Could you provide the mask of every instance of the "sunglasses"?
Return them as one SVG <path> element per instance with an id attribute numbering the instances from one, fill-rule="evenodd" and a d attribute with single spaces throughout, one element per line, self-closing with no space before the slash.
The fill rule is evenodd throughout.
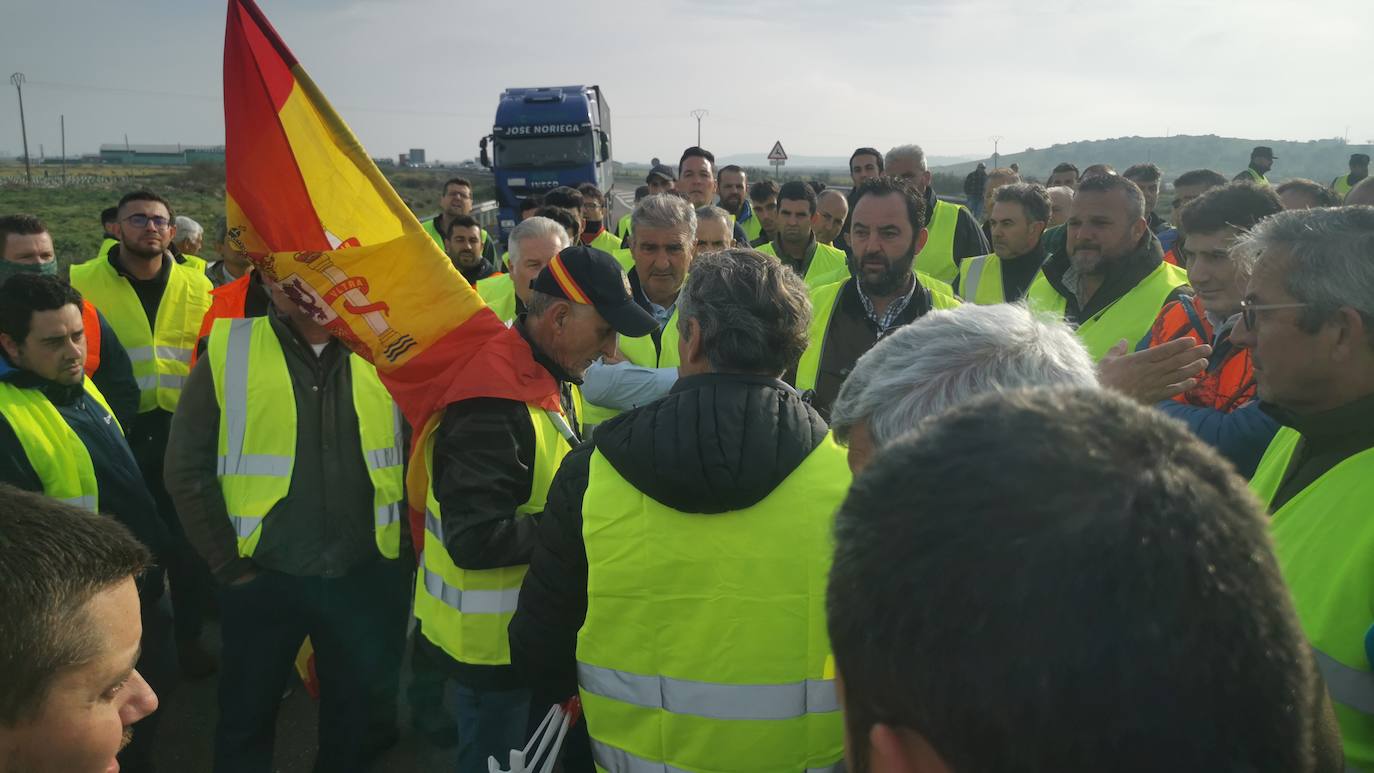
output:
<path id="1" fill-rule="evenodd" d="M 1252 330 L 1256 329 L 1257 312 L 1293 308 L 1302 308 L 1311 305 L 1307 303 L 1261 304 L 1255 304 L 1247 299 L 1243 299 L 1240 303 L 1242 318 L 1246 327 Z"/>

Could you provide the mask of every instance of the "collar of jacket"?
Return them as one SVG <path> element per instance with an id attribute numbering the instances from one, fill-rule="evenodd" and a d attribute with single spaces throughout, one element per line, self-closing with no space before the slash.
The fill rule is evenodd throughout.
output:
<path id="1" fill-rule="evenodd" d="M 938 200 L 938 196 L 933 190 L 933 186 L 927 186 L 923 193 L 925 200 L 925 224 L 927 228 L 930 226 Z"/>
<path id="2" fill-rule="evenodd" d="M 525 314 L 520 314 L 512 326 L 527 343 L 532 353 L 533 359 L 551 375 L 560 385 L 566 383 L 581 384 L 583 379 L 574 377 L 566 372 L 559 364 L 546 354 L 542 350 L 527 331 Z"/>
<path id="3" fill-rule="evenodd" d="M 110 264 L 118 274 L 133 282 L 142 281 L 129 272 L 123 262 L 120 252 L 122 244 L 117 244 L 112 246 L 108 254 L 108 260 Z M 151 281 L 165 282 L 169 276 L 172 262 L 164 259 L 158 274 Z M 169 245 L 164 254 L 165 259 L 169 254 L 176 263 L 185 263 L 185 259 L 173 245 Z"/>
<path id="4" fill-rule="evenodd" d="M 1299 432 L 1309 445 L 1339 443 L 1364 436 L 1368 447 L 1374 447 L 1374 394 L 1370 394 L 1341 406 L 1313 414 L 1301 415 L 1271 403 L 1264 402 L 1260 404 L 1261 410 L 1282 424 Z"/>
<path id="5" fill-rule="evenodd" d="M 697 389 L 707 388 L 721 383 L 728 382 L 773 387 L 800 397 L 798 392 L 779 378 L 765 375 L 718 372 L 708 372 L 679 378 L 670 390 L 670 394 L 676 394 Z"/>

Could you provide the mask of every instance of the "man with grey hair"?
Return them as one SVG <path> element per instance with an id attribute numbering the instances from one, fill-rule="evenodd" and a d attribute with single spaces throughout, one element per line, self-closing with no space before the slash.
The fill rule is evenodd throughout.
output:
<path id="1" fill-rule="evenodd" d="M 1062 225 L 1067 221 L 1074 196 L 1074 189 L 1066 186 L 1055 186 L 1047 189 L 1047 193 L 1051 201 L 1050 216 L 1046 229 L 1054 228 Z"/>
<path id="2" fill-rule="evenodd" d="M 935 310 L 888 337 L 860 358 L 842 387 L 833 408 L 831 426 L 838 440 L 848 446 L 849 466 L 856 476 L 885 446 L 927 418 L 982 393 L 1043 386 L 1084 388 L 1097 387 L 1096 367 L 1068 325 L 1034 314 L 1024 304 L 968 305 L 949 310 Z"/>
<path id="3" fill-rule="evenodd" d="M 594 426 L 625 410 L 644 405 L 667 394 L 678 377 L 678 350 L 677 300 L 696 252 L 697 214 L 689 200 L 670 194 L 653 194 L 638 203 L 632 213 L 631 251 L 635 266 L 628 273 L 628 284 L 635 301 L 658 321 L 660 329 L 649 336 L 636 339 L 621 337 L 616 357 L 605 357 L 588 369 L 582 388 L 587 404 L 583 424 Z M 694 163 L 697 156 L 687 160 Z"/>
<path id="4" fill-rule="evenodd" d="M 1162 308 L 1188 288 L 1186 271 L 1164 261 L 1161 245 L 1147 225 L 1144 196 L 1135 183 L 1118 175 L 1097 175 L 1081 180 L 1067 223 L 1066 251 L 1052 253 L 1027 292 L 1028 305 L 1034 310 L 1051 313 L 1077 326 L 1077 332 L 1095 361 L 1100 359 L 1121 341 L 1123 348 L 1142 340 Z"/>
<path id="5" fill-rule="evenodd" d="M 781 262 L 753 251 L 736 249 L 699 257 L 679 301 L 680 379 L 666 398 L 605 422 L 592 440 L 567 456 L 551 486 L 534 554 L 509 631 L 513 662 L 547 704 L 580 693 L 595 762 L 603 769 L 770 770 L 828 770 L 842 759 L 843 731 L 827 656 L 823 603 L 832 514 L 850 484 L 844 458 L 818 413 L 779 378 L 806 345 L 810 311 L 805 285 Z"/>
<path id="6" fill-rule="evenodd" d="M 697 208 L 696 255 L 702 255 L 734 248 L 735 242 L 730 213 L 722 207 L 711 205 Z"/>
<path id="7" fill-rule="evenodd" d="M 477 282 L 476 289 L 481 297 L 508 326 L 520 315 L 524 313 L 531 294 L 530 284 L 559 251 L 569 246 L 568 233 L 562 225 L 550 219 L 536 216 L 525 219 L 512 230 L 508 242 L 509 273 L 484 278 Z"/>
<path id="8" fill-rule="evenodd" d="M 1270 531 L 1278 561 L 1335 707 L 1349 770 L 1374 767 L 1374 687 L 1367 636 L 1374 619 L 1374 522 L 1368 515 L 1374 502 L 1374 260 L 1374 208 L 1357 206 L 1279 212 L 1263 220 L 1240 240 L 1239 249 L 1253 268 L 1241 305 L 1242 320 L 1232 338 L 1252 352 L 1262 409 L 1283 424 L 1263 457 L 1250 485 L 1273 515 Z"/>
<path id="9" fill-rule="evenodd" d="M 964 207 L 939 199 L 931 186 L 932 175 L 928 168 L 923 149 L 919 145 L 909 144 L 895 147 L 888 151 L 884 164 L 885 174 L 906 180 L 922 195 L 926 207 L 924 220 L 928 234 L 927 242 L 917 257 L 914 268 L 947 283 L 952 283 L 958 274 L 958 264 L 965 258 L 988 254 L 991 250 L 976 218 Z"/>
<path id="10" fill-rule="evenodd" d="M 175 231 L 174 242 L 174 255 L 179 255 L 181 262 L 203 273 L 207 270 L 207 262 L 197 254 L 203 249 L 204 231 L 202 226 L 191 218 L 179 215 L 174 218 Z"/>

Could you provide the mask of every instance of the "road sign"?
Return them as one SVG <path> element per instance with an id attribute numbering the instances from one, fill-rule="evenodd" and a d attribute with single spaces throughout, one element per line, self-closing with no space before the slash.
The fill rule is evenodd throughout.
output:
<path id="1" fill-rule="evenodd" d="M 767 157 L 769 161 L 778 162 L 785 162 L 788 157 L 779 139 L 774 145 Z M 781 163 L 776 164 L 781 166 Z"/>

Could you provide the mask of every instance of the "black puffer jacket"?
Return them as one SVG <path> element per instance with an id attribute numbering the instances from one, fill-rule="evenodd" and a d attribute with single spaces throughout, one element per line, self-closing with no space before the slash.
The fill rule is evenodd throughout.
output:
<path id="1" fill-rule="evenodd" d="M 765 377 L 712 374 L 683 378 L 665 398 L 603 423 L 593 439 L 567 455 L 552 484 L 531 563 L 520 594 L 519 607 L 509 629 L 513 664 L 534 688 L 535 709 L 576 693 L 576 636 L 585 619 L 587 606 L 587 558 L 582 536 L 582 511 L 596 503 L 584 501 L 591 455 L 598 449 L 627 482 L 663 505 L 685 513 L 716 514 L 754 506 L 778 486 L 822 441 L 829 430 L 820 416 L 783 382 Z"/>

